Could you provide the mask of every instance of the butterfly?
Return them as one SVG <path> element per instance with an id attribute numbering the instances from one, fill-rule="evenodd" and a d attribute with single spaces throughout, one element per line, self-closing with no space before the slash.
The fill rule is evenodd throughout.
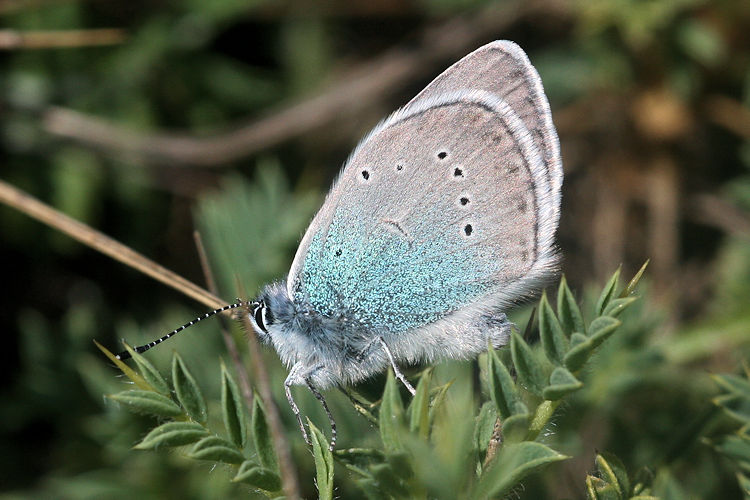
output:
<path id="1" fill-rule="evenodd" d="M 415 391 L 398 365 L 449 359 L 472 359 L 491 346 L 507 345 L 511 327 L 505 311 L 536 292 L 557 272 L 559 255 L 554 242 L 559 220 L 563 176 L 559 142 L 539 75 L 522 49 L 511 41 L 494 41 L 470 53 L 443 72 L 407 104 L 377 125 L 355 148 L 302 239 L 286 279 L 266 285 L 254 302 L 239 301 L 200 318 L 247 304 L 250 321 L 260 339 L 274 348 L 289 371 L 285 384 L 286 396 L 307 441 L 307 434 L 290 389 L 294 385 L 307 386 L 326 409 L 332 428 L 331 448 L 335 442 L 335 422 L 320 391 L 331 387 L 355 384 L 390 368 L 413 395 Z M 167 339 L 194 321 L 147 345 L 136 348 L 139 353 Z"/>

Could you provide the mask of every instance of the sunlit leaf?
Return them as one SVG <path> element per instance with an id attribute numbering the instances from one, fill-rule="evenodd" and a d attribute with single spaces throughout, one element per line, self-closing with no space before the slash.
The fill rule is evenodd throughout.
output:
<path id="1" fill-rule="evenodd" d="M 134 350 L 131 346 L 125 343 L 125 347 L 138 367 L 141 374 L 148 384 L 161 394 L 168 395 L 170 394 L 170 390 L 165 380 L 155 367 L 142 355 Z"/>
<path id="2" fill-rule="evenodd" d="M 334 486 L 333 480 L 334 476 L 333 454 L 329 448 L 329 444 L 322 432 L 308 419 L 308 423 L 313 449 L 313 454 L 316 471 L 316 482 L 319 494 L 319 499 L 325 499 L 330 500 L 333 498 Z"/>
<path id="3" fill-rule="evenodd" d="M 574 332 L 580 332 L 585 334 L 585 325 L 583 317 L 575 298 L 569 288 L 565 276 L 563 276 L 559 286 L 557 298 L 557 312 L 560 323 L 568 338 Z"/>
<path id="4" fill-rule="evenodd" d="M 621 322 L 614 318 L 607 316 L 601 316 L 593 320 L 589 327 L 589 338 L 595 348 L 598 346 L 605 340 L 620 326 Z"/>
<path id="5" fill-rule="evenodd" d="M 539 329 L 542 346 L 545 354 L 550 361 L 558 365 L 562 364 L 564 355 L 568 349 L 568 340 L 552 308 L 549 303 L 545 292 L 542 296 L 539 306 Z"/>
<path id="6" fill-rule="evenodd" d="M 191 422 L 170 422 L 163 424 L 149 432 L 139 444 L 134 447 L 137 449 L 155 449 L 161 447 L 174 447 L 194 443 L 207 436 L 208 432 L 204 427 L 199 424 Z"/>
<path id="7" fill-rule="evenodd" d="M 386 451 L 391 452 L 402 450 L 401 434 L 405 428 L 403 404 L 399 393 L 396 379 L 392 371 L 389 371 L 385 388 L 380 408 L 379 420 L 381 437 Z"/>
<path id="8" fill-rule="evenodd" d="M 571 335 L 571 347 L 564 357 L 564 365 L 572 372 L 576 372 L 583 366 L 590 356 L 595 346 L 590 338 L 580 333 L 576 332 Z"/>
<path id="9" fill-rule="evenodd" d="M 483 498 L 499 496 L 507 492 L 520 482 L 523 478 L 549 464 L 569 458 L 540 443 L 527 441 L 508 445 L 503 447 L 498 455 L 492 463 L 482 474 L 472 498 Z"/>
<path id="10" fill-rule="evenodd" d="M 116 356 L 102 345 L 95 340 L 92 342 L 94 342 L 97 347 L 101 351 L 138 387 L 146 391 L 155 390 L 144 378 L 122 361 L 116 358 Z"/>
<path id="11" fill-rule="evenodd" d="M 595 313 L 597 316 L 601 316 L 609 303 L 615 296 L 616 291 L 618 284 L 619 276 L 621 272 L 621 268 L 618 268 L 606 284 L 601 293 L 595 307 Z"/>
<path id="12" fill-rule="evenodd" d="M 232 464 L 239 464 L 244 461 L 244 457 L 240 451 L 231 443 L 223 439 L 216 436 L 210 436 L 202 439 L 196 443 L 189 453 L 188 456 L 194 459 L 206 460 L 218 462 L 222 462 Z"/>
<path id="13" fill-rule="evenodd" d="M 644 263 L 639 270 L 629 282 L 620 295 L 620 297 L 626 297 L 631 295 L 635 290 L 650 262 L 650 259 L 647 259 Z"/>
<path id="14" fill-rule="evenodd" d="M 603 315 L 606 316 L 616 317 L 620 314 L 628 307 L 638 299 L 638 297 L 625 297 L 623 298 L 616 298 L 611 300 L 605 309 Z"/>
<path id="15" fill-rule="evenodd" d="M 541 396 L 543 389 L 546 385 L 546 377 L 542 367 L 529 346 L 526 343 L 515 331 L 511 335 L 510 349 L 513 361 L 519 380 L 527 389 L 533 393 Z"/>
<path id="16" fill-rule="evenodd" d="M 430 396 L 429 387 L 431 379 L 432 370 L 428 369 L 423 372 L 416 389 L 416 393 L 411 402 L 408 409 L 409 419 L 409 428 L 411 432 L 416 432 L 422 439 L 426 439 L 429 434 L 429 408 Z"/>
<path id="17" fill-rule="evenodd" d="M 271 492 L 276 492 L 281 490 L 281 480 L 278 474 L 271 470 L 262 467 L 251 461 L 244 461 L 241 465 L 237 473 L 231 481 L 245 483 L 260 489 Z"/>
<path id="18" fill-rule="evenodd" d="M 543 393 L 543 397 L 548 400 L 557 400 L 562 398 L 562 397 L 583 387 L 583 383 L 575 378 L 571 372 L 562 367 L 557 367 L 551 372 L 549 386 L 544 389 Z"/>
<path id="19" fill-rule="evenodd" d="M 169 398 L 161 394 L 152 391 L 136 390 L 128 390 L 107 397 L 125 405 L 131 410 L 139 413 L 165 417 L 175 417 L 183 414 L 182 409 Z"/>
<path id="20" fill-rule="evenodd" d="M 628 498 L 630 491 L 630 484 L 627 472 L 622 462 L 613 454 L 605 452 L 597 455 L 595 462 L 601 477 L 614 486 L 618 494 L 622 498 Z"/>

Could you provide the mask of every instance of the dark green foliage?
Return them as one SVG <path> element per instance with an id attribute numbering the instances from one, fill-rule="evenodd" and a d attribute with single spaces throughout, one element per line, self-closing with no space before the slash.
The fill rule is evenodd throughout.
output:
<path id="1" fill-rule="evenodd" d="M 181 414 L 183 412 L 178 405 L 173 402 L 170 398 L 154 392 L 141 390 L 126 391 L 110 396 L 110 398 L 123 404 L 131 408 L 135 411 L 141 413 L 165 417 L 173 417 Z"/>

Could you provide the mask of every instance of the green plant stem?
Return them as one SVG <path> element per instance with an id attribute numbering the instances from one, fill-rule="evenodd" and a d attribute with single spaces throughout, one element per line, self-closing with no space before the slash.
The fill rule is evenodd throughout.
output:
<path id="1" fill-rule="evenodd" d="M 532 441 L 536 439 L 553 414 L 560 403 L 560 401 L 554 401 L 544 400 L 537 408 L 529 427 L 529 431 L 526 439 Z"/>

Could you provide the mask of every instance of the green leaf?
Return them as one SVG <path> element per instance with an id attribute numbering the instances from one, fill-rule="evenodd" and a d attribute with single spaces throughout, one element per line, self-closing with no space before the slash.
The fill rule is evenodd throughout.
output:
<path id="1" fill-rule="evenodd" d="M 744 378 L 730 374 L 722 374 L 718 375 L 712 375 L 712 379 L 724 390 L 733 393 L 737 394 L 750 399 L 750 381 Z"/>
<path id="2" fill-rule="evenodd" d="M 564 355 L 568 349 L 568 340 L 552 308 L 549 303 L 545 292 L 544 291 L 539 306 L 539 329 L 542 346 L 545 354 L 550 361 L 558 365 L 562 364 Z"/>
<path id="3" fill-rule="evenodd" d="M 583 387 L 583 383 L 574 377 L 571 372 L 562 367 L 556 367 L 552 372 L 550 376 L 550 385 L 544 389 L 543 394 L 544 399 L 549 400 L 557 400 L 562 398 L 562 397 Z"/>
<path id="4" fill-rule="evenodd" d="M 567 284 L 565 276 L 563 276 L 560 283 L 557 298 L 557 311 L 558 317 L 565 334 L 569 337 L 574 332 L 580 332 L 585 334 L 585 323 L 582 314 L 574 297 Z"/>
<path id="5" fill-rule="evenodd" d="M 498 416 L 497 410 L 495 406 L 491 401 L 488 401 L 483 404 L 477 417 L 474 432 L 474 442 L 477 450 L 481 452 L 486 451 L 489 441 L 492 436 Z"/>
<path id="6" fill-rule="evenodd" d="M 134 384 L 141 389 L 145 391 L 151 391 L 155 389 L 140 375 L 122 361 L 116 358 L 116 356 L 94 339 L 94 342 L 98 349 L 104 353 Z M 126 348 L 130 346 L 125 344 Z"/>
<path id="7" fill-rule="evenodd" d="M 506 418 L 515 413 L 515 407 L 519 399 L 517 388 L 510 374 L 492 346 L 488 346 L 488 353 L 487 357 L 488 363 L 488 383 L 491 398 L 502 418 Z"/>
<path id="8" fill-rule="evenodd" d="M 125 405 L 132 411 L 144 414 L 148 414 L 163 417 L 175 417 L 183 414 L 182 409 L 169 398 L 156 392 L 141 390 L 124 391 L 108 397 Z"/>
<path id="9" fill-rule="evenodd" d="M 431 402 L 429 413 L 430 426 L 431 426 L 440 408 L 445 401 L 448 389 L 453 385 L 453 381 L 451 381 L 435 388 L 431 392 L 432 397 Z"/>
<path id="10" fill-rule="evenodd" d="M 519 380 L 531 392 L 537 395 L 541 396 L 543 389 L 546 385 L 546 378 L 542 367 L 534 355 L 533 351 L 520 336 L 517 332 L 512 332 L 511 337 L 510 348 L 513 361 Z"/>
<path id="11" fill-rule="evenodd" d="M 595 308 L 595 314 L 599 316 L 603 315 L 604 311 L 611 300 L 614 298 L 618 284 L 619 276 L 621 272 L 621 268 L 620 266 L 607 283 L 601 293 L 597 301 Z"/>
<path id="12" fill-rule="evenodd" d="M 207 413 L 206 404 L 202 394 L 194 378 L 187 369 L 179 355 L 175 351 L 172 361 L 172 380 L 178 400 L 189 416 L 195 421 L 201 423 L 205 423 L 207 418 Z"/>
<path id="13" fill-rule="evenodd" d="M 614 486 L 618 494 L 622 498 L 628 498 L 630 493 L 630 484 L 626 469 L 621 461 L 615 455 L 605 452 L 596 456 L 595 462 L 602 478 L 609 483 Z"/>
<path id="14" fill-rule="evenodd" d="M 750 439 L 732 435 L 729 435 L 724 437 L 713 445 L 716 450 L 740 464 L 745 463 L 746 467 L 750 466 Z"/>
<path id="15" fill-rule="evenodd" d="M 204 427 L 199 424 L 191 422 L 168 422 L 157 427 L 147 434 L 141 442 L 134 447 L 137 449 L 155 449 L 159 447 L 171 447 L 180 446 L 193 443 L 207 436 L 208 432 Z"/>
<path id="16" fill-rule="evenodd" d="M 519 405 L 527 411 L 515 414 L 501 421 L 503 437 L 506 443 L 519 442 L 523 441 L 526 437 L 528 433 L 530 415 L 524 404 L 519 402 Z"/>
<path id="17" fill-rule="evenodd" d="M 409 427 L 411 432 L 416 433 L 423 439 L 427 439 L 429 435 L 429 398 L 430 400 L 429 388 L 432 370 L 427 368 L 422 374 L 416 389 L 416 393 L 411 402 L 408 411 L 410 419 L 410 423 Z"/>
<path id="18" fill-rule="evenodd" d="M 263 405 L 259 397 L 254 397 L 254 404 L 251 424 L 254 444 L 260 463 L 264 467 L 278 472 L 278 464 Z"/>
<path id="19" fill-rule="evenodd" d="M 202 439 L 195 444 L 188 455 L 190 458 L 218 462 L 222 462 L 232 464 L 240 464 L 245 460 L 243 455 L 234 445 L 223 439 L 216 436 L 210 436 Z"/>
<path id="20" fill-rule="evenodd" d="M 130 354 L 132 358 L 138 366 L 141 374 L 147 383 L 158 392 L 165 395 L 170 395 L 170 390 L 165 380 L 159 372 L 144 356 L 137 352 L 129 345 L 125 343 L 125 348 Z"/>
<path id="21" fill-rule="evenodd" d="M 334 486 L 333 479 L 334 475 L 333 456 L 328 442 L 322 432 L 308 419 L 308 424 L 311 436 L 313 448 L 313 454 L 316 470 L 316 481 L 319 494 L 319 499 L 325 499 L 330 500 L 333 498 Z"/>
<path id="22" fill-rule="evenodd" d="M 224 424 L 231 442 L 235 444 L 238 448 L 244 448 L 247 433 L 246 430 L 246 421 L 243 401 L 236 384 L 222 361 L 221 367 L 222 373 L 222 396 L 221 400 Z"/>
<path id="23" fill-rule="evenodd" d="M 519 483 L 523 478 L 532 473 L 551 463 L 567 459 L 568 457 L 557 452 L 540 443 L 527 441 L 522 443 L 509 444 L 503 447 L 496 458 L 482 474 L 472 498 L 483 498 L 499 496 L 507 492 Z"/>
<path id="24" fill-rule="evenodd" d="M 592 321 L 589 327 L 589 338 L 594 348 L 598 347 L 606 339 L 620 326 L 621 322 L 614 318 L 607 316 L 600 316 Z"/>
<path id="25" fill-rule="evenodd" d="M 242 463 L 237 474 L 232 480 L 234 482 L 242 482 L 263 490 L 271 492 L 276 492 L 281 490 L 281 480 L 278 474 L 271 470 L 262 467 L 249 460 Z"/>
<path id="26" fill-rule="evenodd" d="M 713 399 L 714 404 L 721 406 L 726 413 L 741 423 L 746 423 L 750 422 L 750 399 L 737 394 L 724 394 Z"/>
<path id="27" fill-rule="evenodd" d="M 594 500 L 621 500 L 622 498 L 618 493 L 616 486 L 611 484 L 600 478 L 592 476 L 587 476 L 586 480 L 587 498 Z"/>
<path id="28" fill-rule="evenodd" d="M 622 313 L 626 308 L 638 299 L 638 297 L 626 297 L 622 298 L 616 298 L 610 301 L 605 310 L 603 314 L 605 316 L 610 316 L 615 317 Z"/>
<path id="29" fill-rule="evenodd" d="M 389 371 L 380 408 L 379 419 L 380 432 L 384 447 L 387 452 L 395 452 L 403 449 L 401 438 L 401 434 L 404 427 L 404 414 L 402 401 L 393 371 Z"/>
<path id="30" fill-rule="evenodd" d="M 644 273 L 650 262 L 650 259 L 647 259 L 638 271 L 623 290 L 619 297 L 626 297 L 632 294 L 640 281 Z"/>
<path id="31" fill-rule="evenodd" d="M 574 332 L 571 337 L 571 347 L 564 357 L 564 364 L 571 372 L 575 372 L 581 369 L 590 356 L 594 348 L 593 342 L 588 337 L 581 333 Z"/>

